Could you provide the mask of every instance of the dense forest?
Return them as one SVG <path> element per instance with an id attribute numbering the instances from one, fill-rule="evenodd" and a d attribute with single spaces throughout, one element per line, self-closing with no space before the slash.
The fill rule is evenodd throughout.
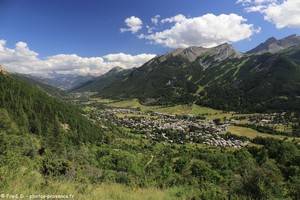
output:
<path id="1" fill-rule="evenodd" d="M 55 138 L 61 135 L 69 142 L 73 144 L 79 144 L 82 142 L 97 142 L 101 143 L 104 137 L 103 132 L 100 128 L 92 124 L 83 116 L 80 110 L 73 106 L 55 98 L 50 96 L 46 93 L 35 86 L 26 82 L 27 81 L 8 75 L 0 75 L 0 108 L 5 109 L 1 111 L 8 114 L 2 116 L 10 116 L 16 124 L 21 133 L 22 132 L 30 133 L 43 138 Z"/>

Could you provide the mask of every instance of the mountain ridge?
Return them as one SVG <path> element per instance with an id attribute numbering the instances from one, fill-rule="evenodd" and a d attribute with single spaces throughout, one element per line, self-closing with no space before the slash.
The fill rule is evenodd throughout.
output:
<path id="1" fill-rule="evenodd" d="M 287 48 L 300 45 L 300 36 L 298 36 L 295 34 L 294 34 L 281 39 L 279 39 L 279 40 L 274 37 L 272 37 L 268 39 L 264 42 L 258 45 L 258 46 L 247 52 L 249 54 L 254 54 L 271 53 L 276 53 Z"/>
<path id="2" fill-rule="evenodd" d="M 186 59 L 190 62 L 196 61 L 195 60 L 199 57 L 205 55 L 218 55 L 221 57 L 218 59 L 225 59 L 229 57 L 237 57 L 241 55 L 241 53 L 236 51 L 233 47 L 233 46 L 227 43 L 226 43 L 210 48 L 208 48 L 193 46 L 186 48 L 179 48 L 164 55 L 160 56 L 160 61 L 165 61 L 168 57 L 172 56 L 173 57 L 180 56 Z"/>
<path id="3" fill-rule="evenodd" d="M 270 110 L 291 110 L 300 108 L 300 99 L 296 97 L 300 95 L 300 79 L 300 48 L 296 45 L 290 46 L 290 41 L 299 37 L 294 35 L 281 39 L 280 44 L 284 44 L 280 51 L 263 53 L 241 54 L 235 51 L 231 45 L 226 44 L 208 49 L 193 47 L 185 49 L 178 49 L 165 55 L 156 57 L 146 63 L 142 66 L 132 70 L 120 78 L 118 78 L 101 88 L 95 90 L 101 96 L 107 98 L 139 98 L 143 103 L 162 104 L 170 104 L 195 103 L 225 110 L 261 111 Z M 278 40 L 274 38 L 265 42 L 271 43 Z M 200 55 L 196 59 L 194 55 Z"/>
<path id="4" fill-rule="evenodd" d="M 115 81 L 122 79 L 124 77 L 134 69 L 126 69 L 119 67 L 115 67 L 111 69 L 111 70 L 104 74 L 91 80 L 84 83 L 80 85 L 69 90 L 69 92 L 81 92 L 85 91 L 90 92 L 97 92 L 103 89 L 107 86 Z"/>
<path id="5" fill-rule="evenodd" d="M 95 78 L 97 77 L 89 75 L 83 76 L 84 75 L 66 74 L 61 74 L 57 73 L 53 72 L 55 73 L 51 73 L 46 77 L 34 75 L 30 75 L 31 77 L 37 81 L 66 91 L 85 83 L 94 79 Z"/>

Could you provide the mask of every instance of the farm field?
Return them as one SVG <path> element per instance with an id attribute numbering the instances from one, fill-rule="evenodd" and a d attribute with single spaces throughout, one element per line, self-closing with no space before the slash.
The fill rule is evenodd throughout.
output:
<path id="1" fill-rule="evenodd" d="M 139 99 L 121 100 L 122 101 L 114 100 L 97 98 L 95 99 L 91 99 L 91 101 L 94 101 L 105 105 L 108 106 L 119 108 L 127 108 L 140 109 L 140 110 L 145 112 L 149 111 L 158 112 L 169 114 L 186 115 L 202 115 L 207 116 L 208 119 L 212 119 L 228 117 L 232 117 L 235 113 L 226 112 L 219 110 L 214 109 L 207 107 L 197 105 L 193 104 L 189 105 L 185 105 L 163 106 L 146 106 L 141 104 L 138 100 Z"/>

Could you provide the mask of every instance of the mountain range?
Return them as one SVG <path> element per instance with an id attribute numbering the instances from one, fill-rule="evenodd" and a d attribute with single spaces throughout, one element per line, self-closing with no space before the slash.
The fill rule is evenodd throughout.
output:
<path id="1" fill-rule="evenodd" d="M 88 91 L 97 92 L 99 96 L 110 98 L 137 98 L 145 104 L 164 104 L 195 103 L 225 110 L 252 111 L 300 110 L 300 36 L 292 35 L 285 38 L 278 40 L 272 37 L 255 48 L 245 53 L 241 53 L 237 51 L 229 44 L 223 44 L 213 48 L 191 47 L 184 49 L 177 49 L 165 55 L 158 56 L 149 61 L 142 66 L 138 68 L 127 70 L 123 70 L 119 68 L 114 69 L 107 73 L 72 90 L 74 92 L 79 92 Z"/>
<path id="2" fill-rule="evenodd" d="M 42 83 L 58 88 L 62 90 L 69 90 L 85 83 L 94 79 L 96 77 L 94 76 L 89 75 L 83 76 L 85 75 L 67 74 L 62 74 L 54 72 L 52 72 L 45 77 L 46 76 L 33 75 L 26 75 L 26 77 L 34 80 L 38 82 Z"/>
<path id="3" fill-rule="evenodd" d="M 255 48 L 247 52 L 247 53 L 254 54 L 271 53 L 276 53 L 287 48 L 288 48 L 299 45 L 300 43 L 300 37 L 294 34 L 282 39 L 278 40 L 276 38 L 272 37 L 267 40 L 263 43 L 262 43 Z"/>
<path id="4" fill-rule="evenodd" d="M 53 97 L 57 97 L 60 99 L 62 99 L 66 97 L 67 96 L 67 92 L 62 89 L 59 88 L 46 83 L 38 78 L 34 76 L 26 74 L 13 73 L 15 74 L 10 74 L 11 76 L 16 78 L 17 79 L 24 81 L 29 84 L 33 86 L 35 86 L 47 93 L 48 95 Z"/>

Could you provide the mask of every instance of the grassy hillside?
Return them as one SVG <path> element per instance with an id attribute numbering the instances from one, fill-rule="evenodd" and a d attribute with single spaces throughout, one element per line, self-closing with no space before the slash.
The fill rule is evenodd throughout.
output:
<path id="1" fill-rule="evenodd" d="M 61 194 L 70 195 L 73 199 L 80 200 L 126 200 L 141 200 L 139 199 L 148 200 L 171 200 L 182 199 L 175 194 L 179 192 L 184 192 L 184 188 L 163 189 L 153 188 L 135 188 L 120 184 L 109 183 L 99 184 L 81 183 L 70 181 L 52 180 L 48 180 L 47 185 L 44 186 L 40 183 L 46 183 L 42 175 L 37 171 L 30 171 L 24 168 L 22 173 L 18 173 L 10 183 L 16 187 L 7 187 L 2 190 L 9 194 L 20 194 L 24 195 L 25 199 L 29 199 L 30 195 L 37 194 Z"/>

